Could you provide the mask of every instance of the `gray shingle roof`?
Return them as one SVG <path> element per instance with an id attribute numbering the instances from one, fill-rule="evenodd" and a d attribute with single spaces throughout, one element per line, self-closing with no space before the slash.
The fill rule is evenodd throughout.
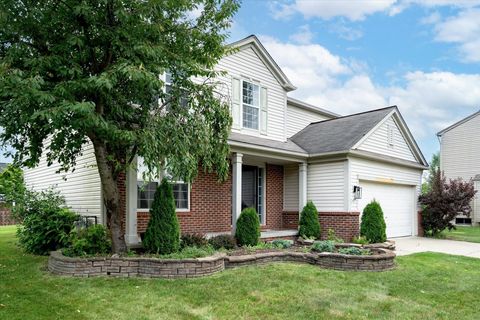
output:
<path id="1" fill-rule="evenodd" d="M 284 151 L 294 152 L 299 153 L 306 154 L 308 153 L 291 140 L 287 140 L 286 142 L 278 141 L 270 139 L 257 137 L 239 133 L 231 132 L 228 140 L 237 142 L 246 143 L 252 145 L 254 145 L 276 149 Z"/>
<path id="2" fill-rule="evenodd" d="M 310 154 L 317 154 L 350 150 L 360 139 L 370 131 L 393 110 L 397 108 L 395 106 L 385 108 L 351 115 L 318 122 L 310 124 L 291 138 L 292 141 Z"/>

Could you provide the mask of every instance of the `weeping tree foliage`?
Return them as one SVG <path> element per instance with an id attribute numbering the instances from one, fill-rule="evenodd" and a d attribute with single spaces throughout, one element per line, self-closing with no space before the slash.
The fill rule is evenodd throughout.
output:
<path id="1" fill-rule="evenodd" d="M 227 140 L 231 122 L 226 99 L 219 94 L 214 66 L 230 49 L 224 45 L 231 19 L 238 8 L 237 0 L 1 0 L 0 5 L 0 126 L 4 128 L 0 135 L 0 142 L 15 148 L 14 161 L 28 167 L 36 166 L 44 152 L 49 163 L 60 162 L 62 171 L 73 170 L 85 144 L 92 142 L 102 186 L 108 226 L 111 230 L 113 251 L 122 252 L 127 250 L 121 226 L 121 210 L 118 184 L 119 178 L 132 163 L 136 155 L 142 156 L 150 177 L 155 174 L 162 162 L 174 176 L 190 181 L 196 176 L 199 162 L 206 171 L 216 171 L 220 179 L 225 179 L 228 173 L 228 149 Z M 168 69 L 172 76 L 172 88 L 166 92 L 162 75 Z"/>

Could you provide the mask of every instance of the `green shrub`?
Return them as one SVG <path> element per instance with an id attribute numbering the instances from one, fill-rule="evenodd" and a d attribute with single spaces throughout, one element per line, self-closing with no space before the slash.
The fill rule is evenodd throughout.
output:
<path id="1" fill-rule="evenodd" d="M 42 192 L 26 191 L 24 197 L 24 201 L 17 211 L 17 217 L 21 218 L 22 224 L 17 230 L 17 234 L 20 246 L 27 252 L 41 255 L 45 255 L 52 251 L 67 247 L 70 243 L 70 234 L 74 227 L 74 222 L 78 219 L 78 215 L 66 208 L 64 198 L 58 193 L 50 189 Z"/>
<path id="2" fill-rule="evenodd" d="M 349 255 L 370 255 L 371 253 L 372 252 L 368 249 L 363 249 L 356 247 L 348 247 L 346 248 L 342 248 L 338 249 L 338 253 Z"/>
<path id="3" fill-rule="evenodd" d="M 158 255 L 154 255 L 154 257 L 162 259 L 183 259 L 196 258 L 200 258 L 208 256 L 215 254 L 215 250 L 211 246 L 207 245 L 208 246 L 198 247 L 195 246 L 191 247 L 186 247 L 179 251 L 168 254 Z"/>
<path id="4" fill-rule="evenodd" d="M 173 193 L 171 184 L 164 178 L 156 191 L 150 212 L 150 219 L 143 240 L 143 246 L 147 252 L 159 254 L 169 254 L 179 250 L 180 242 L 180 233 Z"/>
<path id="5" fill-rule="evenodd" d="M 317 241 L 313 243 L 312 247 L 312 251 L 323 252 L 334 252 L 335 250 L 335 244 L 333 241 L 329 240 L 325 240 L 323 241 Z"/>
<path id="6" fill-rule="evenodd" d="M 193 234 L 182 234 L 181 237 L 180 245 L 182 249 L 186 247 L 194 247 L 192 246 L 198 247 L 202 247 L 208 245 L 208 241 L 203 234 L 195 233 L 191 233 Z"/>
<path id="7" fill-rule="evenodd" d="M 327 240 L 330 240 L 335 242 L 336 243 L 344 243 L 344 240 L 341 238 L 336 236 L 336 233 L 334 229 L 330 228 L 329 228 L 327 232 Z"/>
<path id="8" fill-rule="evenodd" d="M 357 237 L 354 237 L 352 241 L 353 243 L 363 245 L 369 244 L 369 242 L 365 236 L 361 236 Z"/>
<path id="9" fill-rule="evenodd" d="M 312 237 L 316 239 L 320 238 L 320 226 L 318 216 L 318 212 L 313 202 L 309 201 L 303 209 L 300 216 L 299 227 L 299 234 L 302 238 L 307 239 Z"/>
<path id="10" fill-rule="evenodd" d="M 237 221 L 237 225 L 236 230 L 235 237 L 239 246 L 254 246 L 258 244 L 260 237 L 260 224 L 258 215 L 255 209 L 251 208 L 245 208 L 241 213 Z"/>
<path id="11" fill-rule="evenodd" d="M 224 234 L 226 235 L 218 235 L 213 237 L 208 240 L 208 242 L 213 248 L 217 250 L 222 248 L 225 249 L 229 250 L 234 249 L 236 245 L 236 241 L 234 237 L 231 235 Z"/>
<path id="12" fill-rule="evenodd" d="M 81 229 L 77 232 L 74 231 L 72 234 L 71 243 L 70 247 L 64 250 L 63 253 L 68 256 L 78 256 L 95 255 L 106 254 L 111 252 L 111 241 L 108 230 L 104 226 L 99 224 L 100 225 L 92 225 Z"/>
<path id="13" fill-rule="evenodd" d="M 289 248 L 293 245 L 293 241 L 291 240 L 277 239 L 279 240 L 274 240 L 271 242 L 274 247 L 279 248 L 285 249 Z"/>
<path id="14" fill-rule="evenodd" d="M 382 209 L 380 205 L 377 201 L 374 200 L 364 208 L 361 220 L 360 233 L 363 236 L 371 243 L 378 243 L 386 241 L 386 224 L 384 218 Z"/>

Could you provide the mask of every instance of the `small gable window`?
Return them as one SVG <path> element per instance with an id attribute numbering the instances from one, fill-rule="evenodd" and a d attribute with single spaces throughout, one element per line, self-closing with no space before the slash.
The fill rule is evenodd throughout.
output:
<path id="1" fill-rule="evenodd" d="M 260 93 L 259 86 L 255 84 L 246 81 L 242 81 L 242 109 L 243 127 L 245 128 L 257 130 L 259 129 L 259 120 L 260 98 Z"/>

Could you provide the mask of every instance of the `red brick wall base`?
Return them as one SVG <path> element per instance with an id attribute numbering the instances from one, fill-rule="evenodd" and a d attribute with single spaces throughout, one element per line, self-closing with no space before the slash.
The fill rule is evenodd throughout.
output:
<path id="1" fill-rule="evenodd" d="M 0 226 L 3 226 L 12 225 L 16 224 L 11 215 L 11 212 L 9 208 L 4 207 L 0 207 Z"/>
<path id="2" fill-rule="evenodd" d="M 359 212 L 319 212 L 319 218 L 321 229 L 321 238 L 326 240 L 329 228 L 335 231 L 336 236 L 341 238 L 345 241 L 350 241 L 359 235 Z M 298 212 L 283 212 L 283 227 L 286 229 L 294 229 L 298 227 L 298 222 L 299 216 Z"/>

